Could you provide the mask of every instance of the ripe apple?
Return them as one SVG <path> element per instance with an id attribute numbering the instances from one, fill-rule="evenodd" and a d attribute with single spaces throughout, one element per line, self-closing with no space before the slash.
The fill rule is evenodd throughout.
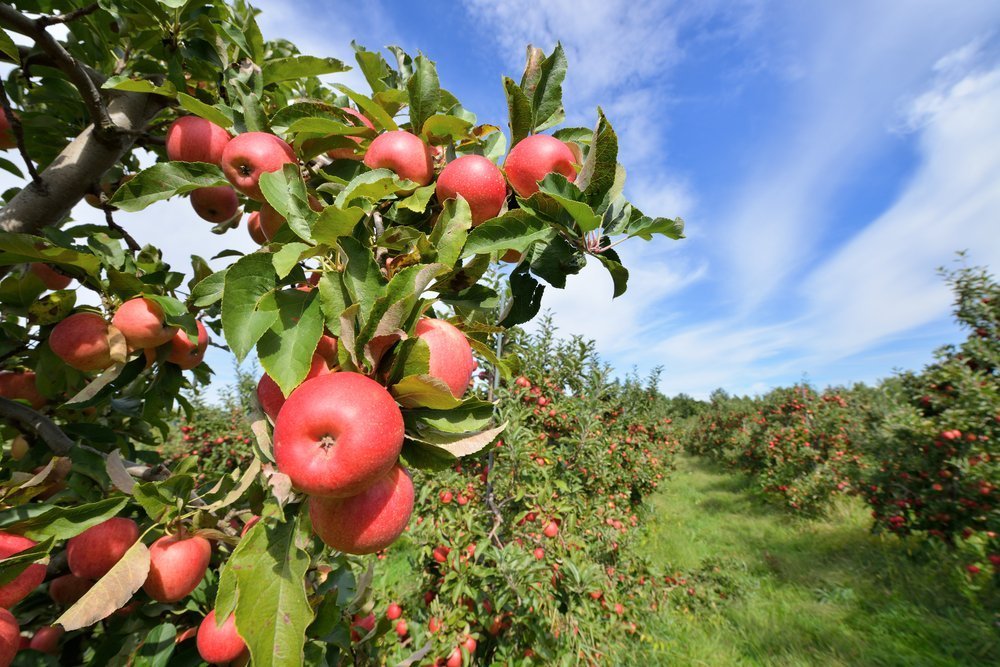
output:
<path id="1" fill-rule="evenodd" d="M 52 580 L 49 584 L 49 595 L 56 604 L 67 607 L 72 605 L 84 595 L 93 585 L 92 581 L 78 577 L 72 574 L 66 574 Z"/>
<path id="2" fill-rule="evenodd" d="M 408 628 L 407 624 L 405 620 L 399 620 L 396 624 L 394 629 L 397 635 L 401 638 L 406 636 L 408 632 Z"/>
<path id="3" fill-rule="evenodd" d="M 229 186 L 217 186 L 196 189 L 190 195 L 191 205 L 198 216 L 207 221 L 214 223 L 221 223 L 232 219 L 239 212 L 239 202 L 235 190 Z"/>
<path id="4" fill-rule="evenodd" d="M 72 281 L 72 278 L 56 271 L 46 263 L 30 263 L 29 270 L 41 279 L 46 288 L 50 290 L 59 290 L 67 288 Z"/>
<path id="5" fill-rule="evenodd" d="M 260 221 L 260 215 L 259 211 L 252 211 L 247 218 L 247 229 L 252 239 L 259 244 L 263 244 L 267 242 L 267 238 L 263 231 Z"/>
<path id="6" fill-rule="evenodd" d="M 202 580 L 207 570 L 211 554 L 211 545 L 207 539 L 198 535 L 164 535 L 150 546 L 150 569 L 142 589 L 155 600 L 166 603 L 178 602 L 192 592 Z"/>
<path id="7" fill-rule="evenodd" d="M 166 137 L 166 152 L 170 161 L 203 162 L 220 165 L 225 148 L 232 138 L 227 130 L 205 119 L 195 116 L 183 116 L 176 119 L 169 128 Z"/>
<path id="8" fill-rule="evenodd" d="M 78 577 L 91 580 L 97 580 L 104 576 L 123 556 L 130 547 L 139 539 L 139 526 L 130 518 L 114 517 L 92 527 L 67 541 L 67 560 L 70 571 Z"/>
<path id="9" fill-rule="evenodd" d="M 388 473 L 395 464 L 402 447 L 404 426 L 400 409 L 386 389 L 371 379 L 354 372 L 339 372 L 307 380 L 294 391 L 279 412 L 274 431 L 274 454 L 279 470 L 288 475 L 297 488 L 307 493 L 320 496 L 342 497 L 354 495 L 366 489 Z"/>
<path id="10" fill-rule="evenodd" d="M 393 602 L 388 605 L 386 613 L 387 620 L 395 620 L 400 618 L 402 614 L 402 610 L 401 606 L 397 603 Z"/>
<path id="11" fill-rule="evenodd" d="M 389 546 L 404 532 L 412 512 L 414 501 L 414 489 L 409 473 L 399 465 L 395 465 L 387 474 L 359 494 L 345 498 L 333 498 L 313 496 L 309 500 L 309 511 L 314 531 L 328 546 L 345 553 L 361 555 L 373 553 Z"/>
<path id="12" fill-rule="evenodd" d="M 12 400 L 23 400 L 29 403 L 36 410 L 44 406 L 48 400 L 37 390 L 37 375 L 31 371 L 16 372 L 12 371 L 0 371 L 0 396 Z"/>
<path id="13" fill-rule="evenodd" d="M 331 159 L 340 159 L 359 160 L 362 158 L 351 148 L 336 148 L 328 151 L 327 154 Z M 341 110 L 358 120 L 348 124 L 359 125 L 358 121 L 362 124 L 370 129 L 374 130 L 375 128 L 371 121 L 367 117 L 350 107 L 342 107 Z M 362 138 L 351 136 L 349 138 L 355 142 L 360 144 Z"/>
<path id="14" fill-rule="evenodd" d="M 554 521 L 550 521 L 544 526 L 543 531 L 544 535 L 549 538 L 554 538 L 558 534 L 559 530 L 558 524 Z"/>
<path id="15" fill-rule="evenodd" d="M 237 631 L 234 614 L 230 614 L 221 626 L 217 626 L 215 613 L 213 609 L 205 616 L 198 629 L 196 643 L 199 654 L 204 661 L 213 664 L 223 664 L 235 661 L 243 655 L 246 650 L 246 644 Z"/>
<path id="16" fill-rule="evenodd" d="M 376 624 L 375 614 L 370 613 L 363 617 L 358 614 L 354 614 L 352 618 L 351 633 L 350 633 L 352 641 L 357 642 L 373 630 Z"/>
<path id="17" fill-rule="evenodd" d="M 563 142 L 549 135 L 540 134 L 527 137 L 515 145 L 506 158 L 504 168 L 507 177 L 517 194 L 522 197 L 528 197 L 538 191 L 538 182 L 552 172 L 561 174 L 571 181 L 575 179 L 576 171 L 574 164 L 575 157 L 569 147 Z"/>
<path id="18" fill-rule="evenodd" d="M 130 349 L 138 350 L 158 347 L 172 339 L 179 327 L 168 325 L 164 312 L 160 305 L 151 299 L 137 297 L 124 302 L 117 310 L 112 320 L 112 324 L 121 331 Z"/>
<path id="19" fill-rule="evenodd" d="M 29 648 L 49 655 L 59 655 L 59 642 L 65 632 L 61 626 L 43 626 L 36 631 L 32 637 L 29 644 Z"/>
<path id="20" fill-rule="evenodd" d="M 427 343 L 430 349 L 429 374 L 445 382 L 455 397 L 461 397 L 468 388 L 475 365 L 471 347 L 465 335 L 458 328 L 444 320 L 427 318 L 423 318 L 416 323 L 415 334 Z"/>
<path id="21" fill-rule="evenodd" d="M 20 627 L 15 617 L 5 608 L 0 607 L 0 665 L 5 667 L 9 666 L 18 652 L 20 647 Z"/>
<path id="22" fill-rule="evenodd" d="M 433 165 L 430 152 L 424 141 L 415 135 L 402 130 L 397 130 L 381 134 L 372 141 L 364 157 L 364 164 L 372 169 L 385 168 L 392 170 L 400 177 L 417 183 L 421 186 L 429 185 L 433 177 Z"/>
<path id="23" fill-rule="evenodd" d="M 24 571 L 11 581 L 0 586 L 0 607 L 9 608 L 24 598 L 32 591 L 40 585 L 44 579 L 46 569 L 45 565 L 34 563 L 27 567 Z M 0 532 L 0 559 L 4 559 L 35 546 L 37 542 L 22 536 L 4 532 Z"/>
<path id="24" fill-rule="evenodd" d="M 456 198 L 459 194 L 467 201 L 471 210 L 473 227 L 498 215 L 506 199 L 507 193 L 507 185 L 503 173 L 492 161 L 485 157 L 477 155 L 465 155 L 449 163 L 441 172 L 436 183 L 436 194 L 440 202 Z"/>
<path id="25" fill-rule="evenodd" d="M 68 365 L 80 371 L 93 371 L 105 369 L 112 364 L 108 324 L 106 320 L 98 314 L 84 311 L 73 314 L 56 324 L 49 336 L 49 345 L 53 352 Z"/>
<path id="26" fill-rule="evenodd" d="M 255 201 L 265 201 L 260 189 L 259 182 L 261 174 L 281 170 L 285 164 L 297 164 L 297 159 L 291 146 L 275 135 L 263 132 L 248 132 L 239 135 L 230 141 L 223 152 L 221 166 L 226 177 L 235 188 Z"/>
<path id="27" fill-rule="evenodd" d="M 199 365 L 203 359 L 209 343 L 209 337 L 206 329 L 200 321 L 196 320 L 197 330 L 197 344 L 192 343 L 187 332 L 179 328 L 170 340 L 170 352 L 166 361 L 176 364 L 183 370 L 189 370 Z"/>
<path id="28" fill-rule="evenodd" d="M 260 378 L 257 389 L 258 401 L 262 409 L 272 422 L 276 421 L 281 408 L 285 402 L 285 397 L 277 383 L 266 373 Z M 313 378 L 328 374 L 332 372 L 325 357 L 318 350 L 313 354 L 310 370 L 306 377 L 304 382 Z M 335 348 L 337 339 L 333 339 Z"/>

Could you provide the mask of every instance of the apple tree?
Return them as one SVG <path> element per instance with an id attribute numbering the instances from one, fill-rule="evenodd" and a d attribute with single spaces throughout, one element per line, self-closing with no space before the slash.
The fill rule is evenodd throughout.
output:
<path id="1" fill-rule="evenodd" d="M 646 216 L 626 200 L 615 131 L 599 109 L 594 128 L 560 128 L 566 60 L 560 46 L 548 55 L 530 46 L 522 78 L 502 80 L 509 111 L 508 132 L 480 121 L 441 85 L 433 61 L 390 46 L 391 59 L 355 45 L 355 63 L 371 89 L 363 93 L 330 81 L 350 67 L 337 59 L 305 55 L 285 40 L 265 41 L 249 5 L 178 0 L 28 1 L 0 4 L 0 53 L 13 67 L 0 86 L 0 144 L 9 152 L 0 165 L 24 183 L 4 193 L 0 212 L 0 412 L 5 445 L 0 483 L 0 608 L 0 665 L 33 660 L 21 641 L 65 664 L 251 662 L 258 665 L 339 664 L 353 662 L 349 619 L 370 606 L 371 553 L 389 546 L 409 524 L 416 492 L 409 469 L 435 471 L 494 445 L 503 430 L 492 393 L 470 381 L 478 363 L 509 373 L 494 348 L 498 334 L 537 315 L 546 286 L 560 288 L 591 259 L 608 269 L 616 297 L 626 290 L 628 273 L 612 246 L 627 238 L 682 237 L 682 220 Z M 213 374 L 202 359 L 209 344 L 228 349 L 240 360 L 255 356 L 262 366 L 253 460 L 230 473 L 205 474 L 196 456 L 166 464 L 156 449 Z M 190 269 L 169 266 L 158 249 L 140 241 L 142 212 L 174 197 L 187 197 L 210 233 L 240 234 L 243 221 L 260 249 L 246 255 L 231 249 L 208 261 L 194 254 Z M 102 225 L 74 223 L 72 211 L 83 198 L 104 212 Z M 414 646 L 414 662 L 430 649 Z"/>

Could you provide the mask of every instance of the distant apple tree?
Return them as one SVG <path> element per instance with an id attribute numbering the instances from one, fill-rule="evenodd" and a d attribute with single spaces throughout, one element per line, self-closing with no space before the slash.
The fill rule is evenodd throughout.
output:
<path id="1" fill-rule="evenodd" d="M 682 237 L 681 219 L 648 217 L 626 201 L 616 133 L 599 109 L 594 128 L 560 128 L 566 63 L 561 46 L 548 55 L 531 47 L 520 82 L 504 77 L 510 132 L 481 122 L 441 85 L 433 61 L 389 46 L 393 61 L 355 45 L 356 64 L 372 89 L 366 94 L 321 79 L 350 69 L 337 59 L 303 55 L 285 40 L 265 41 L 248 4 L 170 0 L 29 0 L 0 4 L 0 53 L 13 67 L 0 86 L 0 167 L 25 181 L 4 194 L 0 217 L 0 439 L 0 666 L 32 663 L 42 651 L 62 665 L 239 663 L 260 665 L 353 664 L 349 619 L 370 607 L 371 554 L 390 545 L 408 525 L 416 493 L 407 468 L 439 470 L 494 445 L 502 431 L 489 387 L 471 382 L 478 363 L 508 377 L 511 371 L 495 352 L 496 336 L 538 314 L 546 284 L 559 289 L 591 259 L 608 269 L 616 297 L 625 291 L 628 273 L 612 246 L 627 238 Z M 196 455 L 166 462 L 157 450 L 213 373 L 202 359 L 209 344 L 229 349 L 240 361 L 254 353 L 262 366 L 253 460 L 228 474 L 204 469 Z M 210 233 L 238 233 L 243 223 L 261 248 L 249 254 L 226 250 L 221 271 L 196 254 L 185 272 L 169 266 L 158 249 L 142 243 L 141 211 L 174 197 L 188 197 Z M 74 223 L 71 212 L 82 199 L 103 211 L 104 225 Z M 414 663 L 427 654 L 430 645 L 414 648 Z"/>

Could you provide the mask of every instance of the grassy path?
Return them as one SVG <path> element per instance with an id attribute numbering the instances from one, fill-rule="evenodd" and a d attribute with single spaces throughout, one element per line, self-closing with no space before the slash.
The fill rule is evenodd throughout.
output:
<path id="1" fill-rule="evenodd" d="M 844 503 L 823 520 L 798 520 L 755 499 L 743 478 L 723 471 L 700 459 L 683 458 L 665 490 L 654 498 L 655 518 L 644 549 L 663 571 L 693 571 L 716 563 L 733 595 L 715 608 L 671 609 L 648 621 L 646 634 L 636 646 L 635 664 L 724 666 L 729 665 L 904 665 L 909 666 L 1000 665 L 1000 645 L 991 615 L 963 597 L 939 566 L 910 559 L 898 541 L 869 536 L 865 509 L 858 503 Z"/>

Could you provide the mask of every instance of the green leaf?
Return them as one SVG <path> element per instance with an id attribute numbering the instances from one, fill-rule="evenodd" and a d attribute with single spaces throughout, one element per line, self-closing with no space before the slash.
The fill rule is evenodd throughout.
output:
<path id="1" fill-rule="evenodd" d="M 150 81 L 141 79 L 131 79 L 127 73 L 115 76 L 109 77 L 101 87 L 105 89 L 112 89 L 140 93 L 155 94 L 171 98 L 176 98 L 178 92 L 176 88 L 170 81 L 166 81 L 161 85 L 157 85 Z"/>
<path id="2" fill-rule="evenodd" d="M 308 193 L 297 164 L 286 164 L 281 170 L 262 174 L 259 180 L 261 191 L 267 201 L 285 220 L 294 233 L 304 240 L 312 242 L 311 230 L 317 215 L 310 205 Z"/>
<path id="3" fill-rule="evenodd" d="M 406 179 L 401 179 L 389 169 L 381 168 L 362 173 L 352 179 L 336 198 L 334 205 L 342 209 L 356 199 L 366 199 L 372 201 L 377 201 L 403 191 L 412 191 L 419 185 Z"/>
<path id="4" fill-rule="evenodd" d="M 514 209 L 497 218 L 486 221 L 470 232 L 463 251 L 463 257 L 512 249 L 524 253 L 534 242 L 551 240 L 557 232 L 544 221 L 522 209 Z"/>
<path id="5" fill-rule="evenodd" d="M 262 298 L 275 290 L 277 286 L 277 277 L 273 268 L 272 257 L 268 254 L 259 252 L 243 257 L 232 265 L 227 272 L 225 279 L 222 303 L 222 324 L 225 337 L 230 348 L 238 360 L 242 360 L 256 344 L 265 331 L 269 329 L 278 319 L 278 312 L 274 310 L 258 310 Z"/>
<path id="6" fill-rule="evenodd" d="M 341 315 L 350 302 L 350 297 L 346 290 L 340 272 L 326 272 L 320 279 L 318 286 L 320 298 L 320 305 L 326 322 L 326 326 L 333 335 L 339 337 L 341 325 Z"/>
<path id="7" fill-rule="evenodd" d="M 567 63 L 562 45 L 558 43 L 551 55 L 543 60 L 538 71 L 538 77 L 534 84 L 532 99 L 533 120 L 532 125 L 533 130 L 537 132 L 553 126 L 561 122 L 564 118 L 562 99 L 562 83 L 566 75 Z"/>
<path id="8" fill-rule="evenodd" d="M 586 201 L 595 206 L 600 205 L 606 194 L 615 184 L 617 167 L 618 139 L 613 129 L 600 108 L 598 110 L 599 117 L 587 156 L 583 166 L 575 181 L 576 185 L 583 191 Z"/>
<path id="9" fill-rule="evenodd" d="M 230 128 L 233 124 L 232 110 L 227 108 L 223 111 L 218 107 L 207 104 L 190 95 L 183 93 L 178 93 L 177 98 L 182 108 L 196 115 L 224 128 Z"/>
<path id="10" fill-rule="evenodd" d="M 647 241 L 651 240 L 653 234 L 660 234 L 672 239 L 677 240 L 684 238 L 684 222 L 682 218 L 678 217 L 674 219 L 666 218 L 657 218 L 653 219 L 640 214 L 641 217 L 631 220 L 625 230 L 629 237 L 639 237 Z"/>
<path id="11" fill-rule="evenodd" d="M 269 119 L 270 126 L 274 132 L 280 135 L 285 134 L 292 125 L 299 121 L 310 118 L 319 119 L 324 119 L 343 122 L 343 113 L 336 106 L 315 102 L 300 102 L 281 108 Z"/>
<path id="12" fill-rule="evenodd" d="M 614 288 L 613 299 L 625 293 L 627 288 L 628 270 L 621 264 L 617 255 L 614 251 L 609 249 L 602 253 L 595 255 L 598 259 L 611 275 L 613 282 Z"/>
<path id="13" fill-rule="evenodd" d="M 0 559 L 0 586 L 3 586 L 16 578 L 29 566 L 47 557 L 56 539 L 51 536 L 27 549 Z"/>
<path id="14" fill-rule="evenodd" d="M 101 260 L 92 254 L 59 247 L 37 247 L 40 238 L 31 235 L 11 233 L 1 233 L 0 238 L 0 265 L 8 265 L 29 262 L 40 262 L 56 265 L 68 269 L 77 269 L 74 274 L 82 271 L 93 278 L 99 278 L 102 268 Z"/>
<path id="15" fill-rule="evenodd" d="M 172 624 L 168 622 L 156 626 L 146 634 L 141 647 L 131 663 L 134 667 L 168 667 L 172 655 L 176 644 L 177 628 Z"/>
<path id="16" fill-rule="evenodd" d="M 500 426 L 472 433 L 453 433 L 441 431 L 427 427 L 418 430 L 418 435 L 414 435 L 408 432 L 407 436 L 411 439 L 433 447 L 437 455 L 446 455 L 454 459 L 473 454 L 479 452 L 493 442 L 508 425 L 505 423 Z"/>
<path id="17" fill-rule="evenodd" d="M 20 66 L 21 64 L 20 55 L 17 47 L 13 40 L 4 30 L 0 30 L 0 52 L 7 56 L 15 65 Z"/>
<path id="18" fill-rule="evenodd" d="M 324 58 L 302 55 L 297 55 L 266 61 L 263 66 L 263 78 L 265 87 L 278 82 L 347 71 L 351 68 L 338 59 L 332 58 Z"/>
<path id="19" fill-rule="evenodd" d="M 158 163 L 140 172 L 132 179 L 122 184 L 112 197 L 110 203 L 120 209 L 129 212 L 136 212 L 144 209 L 153 203 L 167 199 L 175 195 L 187 193 L 200 188 L 217 186 L 229 184 L 219 167 L 213 164 L 171 161 Z"/>
<path id="20" fill-rule="evenodd" d="M 303 243 L 294 242 L 281 245 L 283 246 L 273 255 L 273 263 L 274 269 L 280 279 L 285 278 L 298 263 L 302 259 L 303 255 L 309 252 L 313 246 Z"/>
<path id="21" fill-rule="evenodd" d="M 182 504 L 186 502 L 194 487 L 194 478 L 189 474 L 175 474 L 165 480 L 161 481 L 137 483 L 133 488 L 133 496 L 137 502 L 154 522 L 166 521 L 172 513 L 176 512 L 178 501 Z"/>
<path id="22" fill-rule="evenodd" d="M 387 384 L 391 385 L 397 383 L 404 377 L 419 375 L 425 375 L 429 373 L 430 349 L 426 341 L 419 337 L 412 337 L 401 342 L 395 352 L 393 362 L 389 372 Z"/>
<path id="23" fill-rule="evenodd" d="M 12 162 L 4 158 L 0 158 L 0 168 L 14 175 L 19 178 L 24 178 L 24 176 L 20 169 Z"/>
<path id="24" fill-rule="evenodd" d="M 539 312 L 544 286 L 540 284 L 527 272 L 527 268 L 523 264 L 518 266 L 510 276 L 511 300 L 506 313 L 499 325 L 505 327 L 512 327 L 530 321 Z"/>
<path id="25" fill-rule="evenodd" d="M 449 140 L 452 144 L 470 136 L 470 131 L 473 124 L 468 120 L 451 115 L 435 114 L 427 118 L 422 127 L 421 134 L 427 141 L 433 138 Z"/>
<path id="26" fill-rule="evenodd" d="M 224 568 L 234 578 L 236 593 L 236 626 L 251 652 L 252 663 L 257 667 L 296 666 L 304 664 L 305 631 L 314 617 L 305 589 L 306 573 L 310 563 L 308 549 L 311 539 L 308 522 L 303 511 L 299 517 L 281 522 L 259 523 L 243 538 Z"/>
<path id="27" fill-rule="evenodd" d="M 19 522 L 5 528 L 9 532 L 18 533 L 37 541 L 52 537 L 58 540 L 64 540 L 76 536 L 89 528 L 117 515 L 127 505 L 127 497 L 115 497 L 90 503 L 68 507 L 54 507 L 37 516 Z M 8 511 L 16 514 L 17 509 Z"/>
<path id="28" fill-rule="evenodd" d="M 192 290 L 189 299 L 192 305 L 202 309 L 221 300 L 223 296 L 226 276 L 229 269 L 224 269 L 206 277 L 196 284 Z"/>
<path id="29" fill-rule="evenodd" d="M 340 246 L 348 258 L 346 270 L 342 273 L 344 285 L 352 298 L 351 302 L 359 305 L 362 318 L 366 319 L 377 298 L 383 295 L 386 282 L 375 260 L 371 250 L 353 238 L 345 236 L 340 239 Z"/>
<path id="30" fill-rule="evenodd" d="M 148 575 L 150 564 L 149 549 L 138 539 L 107 574 L 95 583 L 77 602 L 63 613 L 54 623 L 61 625 L 68 632 L 92 625 L 109 616 L 115 611 L 123 607 L 142 586 Z"/>
<path id="31" fill-rule="evenodd" d="M 426 209 L 430 199 L 434 195 L 436 186 L 433 182 L 431 184 L 417 189 L 408 196 L 400 200 L 396 204 L 396 208 L 409 210 L 418 213 L 423 213 Z"/>
<path id="32" fill-rule="evenodd" d="M 390 392 L 404 408 L 430 408 L 444 410 L 452 409 L 461 405 L 461 400 L 455 397 L 443 381 L 431 375 L 412 375 L 403 378 L 398 382 L 390 387 Z"/>
<path id="33" fill-rule="evenodd" d="M 399 129 L 392 117 L 386 110 L 369 98 L 352 90 L 345 86 L 336 83 L 333 87 L 347 95 L 359 108 L 362 113 L 371 120 L 376 127 L 389 131 Z"/>
<path id="34" fill-rule="evenodd" d="M 429 238 L 435 248 L 437 261 L 449 267 L 453 266 L 460 258 L 468 236 L 468 231 L 472 225 L 471 209 L 465 199 L 460 194 L 457 199 L 447 200 Z"/>
<path id="35" fill-rule="evenodd" d="M 309 371 L 313 355 L 323 331 L 324 323 L 318 296 L 312 291 L 306 292 L 292 289 L 279 291 L 274 295 L 278 316 L 275 322 L 261 337 L 257 345 L 258 354 L 263 368 L 281 388 L 283 395 L 288 396 L 304 380 Z"/>
<path id="36" fill-rule="evenodd" d="M 418 55 L 414 62 L 415 68 L 407 83 L 407 90 L 409 97 L 411 130 L 415 133 L 424 127 L 425 121 L 437 112 L 440 104 L 441 94 L 438 76 L 435 64 L 423 55 Z"/>
<path id="37" fill-rule="evenodd" d="M 567 276 L 579 273 L 586 263 L 586 259 L 582 252 L 568 243 L 564 238 L 558 236 L 548 243 L 536 245 L 533 249 L 530 263 L 531 271 L 554 287 L 561 289 L 565 287 Z"/>
<path id="38" fill-rule="evenodd" d="M 356 207 L 351 207 L 343 209 L 335 205 L 326 207 L 319 215 L 312 228 L 312 235 L 316 242 L 332 246 L 337 244 L 340 238 L 351 234 L 357 224 L 365 214 L 363 209 Z"/>
<path id="39" fill-rule="evenodd" d="M 547 195 L 559 203 L 562 208 L 567 211 L 579 227 L 581 234 L 586 234 L 596 229 L 601 225 L 602 219 L 588 204 L 582 201 L 584 196 L 577 186 L 567 180 L 562 174 L 552 173 L 539 182 L 539 191 Z"/>
<path id="40" fill-rule="evenodd" d="M 532 107 L 531 101 L 514 81 L 508 77 L 504 77 L 503 81 L 507 99 L 509 119 L 509 126 L 511 133 L 511 148 L 527 136 L 533 128 Z"/>
<path id="41" fill-rule="evenodd" d="M 355 50 L 355 58 L 363 75 L 374 93 L 378 93 L 389 88 L 391 84 L 387 82 L 395 80 L 395 73 L 380 53 L 368 51 L 353 42 L 352 46 Z"/>
<path id="42" fill-rule="evenodd" d="M 438 431 L 459 434 L 481 431 L 489 425 L 494 415 L 495 407 L 493 403 L 474 398 L 468 398 L 458 407 L 446 410 L 420 409 L 409 409 L 404 414 L 404 420 L 409 431 L 419 432 L 421 428 L 429 427 Z"/>

